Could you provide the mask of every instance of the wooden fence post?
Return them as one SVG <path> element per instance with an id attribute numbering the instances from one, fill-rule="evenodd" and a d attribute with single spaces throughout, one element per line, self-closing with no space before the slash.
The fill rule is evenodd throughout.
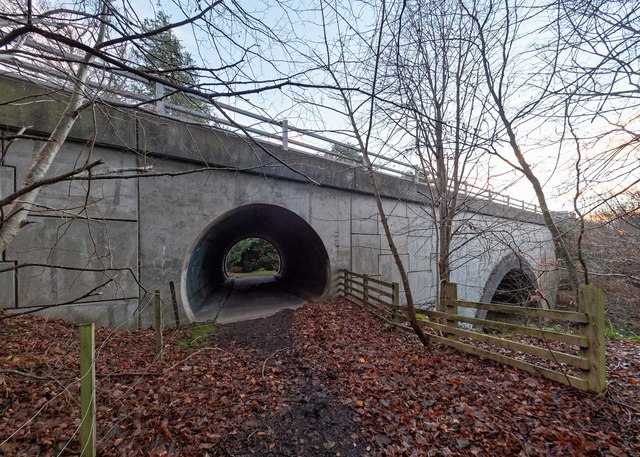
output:
<path id="1" fill-rule="evenodd" d="M 142 301 L 139 300 L 138 305 L 136 309 L 135 316 L 136 314 L 136 327 L 139 331 L 142 327 Z"/>
<path id="2" fill-rule="evenodd" d="M 392 321 L 396 324 L 399 320 L 400 309 L 399 288 L 399 283 L 393 281 L 392 286 Z"/>
<path id="3" fill-rule="evenodd" d="M 346 294 L 353 294 L 353 285 L 352 280 L 353 282 L 353 276 L 350 271 L 346 270 L 344 270 L 343 275 L 344 273 L 344 278 L 345 290 Z"/>
<path id="4" fill-rule="evenodd" d="M 362 293 L 363 305 L 367 305 L 368 301 L 367 299 L 369 294 L 368 277 L 368 275 L 364 274 L 363 277 L 363 288 Z"/>
<path id="5" fill-rule="evenodd" d="M 447 327 L 458 328 L 458 321 L 453 318 L 448 317 L 451 316 L 455 316 L 458 314 L 457 293 L 457 284 L 445 282 L 442 288 L 442 294 L 444 298 L 447 317 L 446 322 Z M 458 340 L 457 335 L 448 333 L 444 336 L 452 340 Z"/>
<path id="6" fill-rule="evenodd" d="M 180 318 L 178 308 L 176 293 L 175 286 L 173 281 L 170 281 L 169 283 L 172 303 L 176 328 L 180 328 Z"/>
<path id="7" fill-rule="evenodd" d="M 80 325 L 80 367 L 81 413 L 80 435 L 81 457 L 96 457 L 96 438 L 95 383 L 95 323 Z"/>
<path id="8" fill-rule="evenodd" d="M 589 342 L 587 348 L 581 348 L 581 355 L 590 361 L 590 366 L 589 370 L 584 370 L 582 376 L 588 384 L 588 390 L 596 392 L 601 392 L 605 390 L 606 386 L 606 382 L 605 337 L 604 294 L 603 290 L 596 286 L 592 285 L 581 285 L 579 289 L 579 301 L 581 310 L 588 314 L 589 323 L 580 325 L 582 335 L 587 337 Z"/>
<path id="9" fill-rule="evenodd" d="M 154 320 L 156 340 L 156 358 L 161 361 L 163 357 L 163 328 L 162 309 L 160 295 L 160 291 L 156 289 L 154 296 Z"/>

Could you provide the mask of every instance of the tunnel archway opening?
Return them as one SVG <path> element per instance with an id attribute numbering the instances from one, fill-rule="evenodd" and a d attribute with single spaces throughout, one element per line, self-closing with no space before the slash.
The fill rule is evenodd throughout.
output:
<path id="1" fill-rule="evenodd" d="M 527 261 L 516 254 L 509 254 L 503 258 L 496 264 L 488 278 L 481 297 L 480 302 L 485 303 L 495 303 L 516 306 L 539 307 L 540 303 L 536 298 L 538 285 L 535 273 Z M 479 310 L 477 318 L 520 324 L 527 324 L 530 320 L 519 315 L 509 314 L 499 312 Z"/>
<path id="2" fill-rule="evenodd" d="M 494 292 L 490 302 L 492 303 L 516 306 L 538 307 L 538 301 L 534 299 L 536 288 L 527 274 L 522 269 L 512 269 L 506 273 L 498 285 Z M 488 311 L 486 317 L 489 320 L 524 324 L 528 321 L 527 317 L 493 311 Z"/>
<path id="3" fill-rule="evenodd" d="M 263 204 L 252 204 L 239 207 L 222 215 L 205 228 L 194 242 L 185 260 L 182 278 L 182 299 L 186 314 L 194 321 L 215 319 L 222 322 L 248 319 L 269 314 L 268 309 L 294 307 L 323 296 L 327 288 L 330 268 L 328 255 L 323 242 L 313 228 L 301 217 L 289 210 L 275 205 Z M 275 273 L 246 277 L 238 277 L 227 273 L 228 258 L 233 247 L 244 240 L 258 238 L 268 243 L 277 251 L 279 259 L 278 269 Z"/>

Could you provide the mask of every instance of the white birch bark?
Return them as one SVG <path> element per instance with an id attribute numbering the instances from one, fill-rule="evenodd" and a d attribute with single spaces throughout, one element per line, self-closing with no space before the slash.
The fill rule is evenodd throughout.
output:
<path id="1" fill-rule="evenodd" d="M 79 116 L 81 110 L 87 99 L 85 93 L 85 86 L 89 73 L 89 64 L 92 58 L 91 54 L 87 53 L 80 64 L 73 78 L 73 88 L 71 97 L 60 119 L 48 139 L 38 151 L 31 164 L 21 184 L 21 188 L 29 186 L 43 179 L 46 175 Z M 42 188 L 38 187 L 19 198 L 5 213 L 5 219 L 0 227 L 0 253 L 5 251 L 11 242 L 27 222 L 28 215 Z M 106 31 L 106 23 L 104 19 L 107 5 L 103 5 L 103 15 L 95 45 L 99 45 L 104 39 Z"/>

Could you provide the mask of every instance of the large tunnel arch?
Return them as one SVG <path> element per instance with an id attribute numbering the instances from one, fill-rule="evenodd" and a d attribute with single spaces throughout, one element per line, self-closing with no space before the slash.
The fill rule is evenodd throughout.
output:
<path id="1" fill-rule="evenodd" d="M 239 207 L 229 211 L 216 219 L 203 230 L 193 244 L 185 260 L 182 277 L 182 299 L 186 314 L 192 320 L 213 319 L 234 285 L 234 279 L 228 277 L 225 271 L 225 259 L 229 250 L 241 239 L 256 237 L 266 240 L 276 248 L 280 256 L 280 269 L 278 274 L 261 283 L 255 281 L 247 290 L 261 287 L 265 293 L 275 295 L 284 293 L 291 294 L 310 300 L 321 297 L 328 288 L 330 268 L 328 254 L 322 241 L 314 229 L 302 218 L 290 210 L 272 204 L 252 204 Z"/>
<path id="2" fill-rule="evenodd" d="M 515 254 L 509 254 L 501 259 L 493 269 L 485 285 L 480 300 L 481 303 L 500 303 L 498 304 L 537 306 L 537 303 L 529 299 L 538 288 L 538 282 L 533 269 L 527 261 L 521 257 Z M 506 316 L 499 313 L 486 312 L 488 310 L 478 310 L 477 318 L 495 320 L 511 320 L 511 316 Z"/>

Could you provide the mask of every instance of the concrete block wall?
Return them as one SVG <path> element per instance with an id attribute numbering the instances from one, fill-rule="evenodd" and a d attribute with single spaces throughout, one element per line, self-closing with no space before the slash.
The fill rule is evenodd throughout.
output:
<path id="1" fill-rule="evenodd" d="M 80 318 L 87 306 L 92 306 L 105 324 L 116 325 L 137 306 L 138 288 L 136 281 L 138 256 L 137 185 L 135 180 L 118 180 L 90 181 L 76 180 L 57 183 L 43 188 L 25 226 L 3 254 L 2 265 L 6 267 L 17 265 L 21 267 L 14 272 L 0 273 L 1 304 L 5 308 L 31 309 L 45 306 L 74 303 L 74 306 L 49 307 L 48 314 L 53 317 Z M 136 164 L 136 155 L 86 143 L 68 142 L 60 152 L 47 176 L 54 176 L 69 171 L 89 161 L 101 159 L 111 167 L 130 167 Z M 42 142 L 34 140 L 18 140 L 11 145 L 0 170 L 1 184 L 0 197 L 8 195 L 16 189 Z M 116 313 L 113 309 L 125 310 Z"/>

